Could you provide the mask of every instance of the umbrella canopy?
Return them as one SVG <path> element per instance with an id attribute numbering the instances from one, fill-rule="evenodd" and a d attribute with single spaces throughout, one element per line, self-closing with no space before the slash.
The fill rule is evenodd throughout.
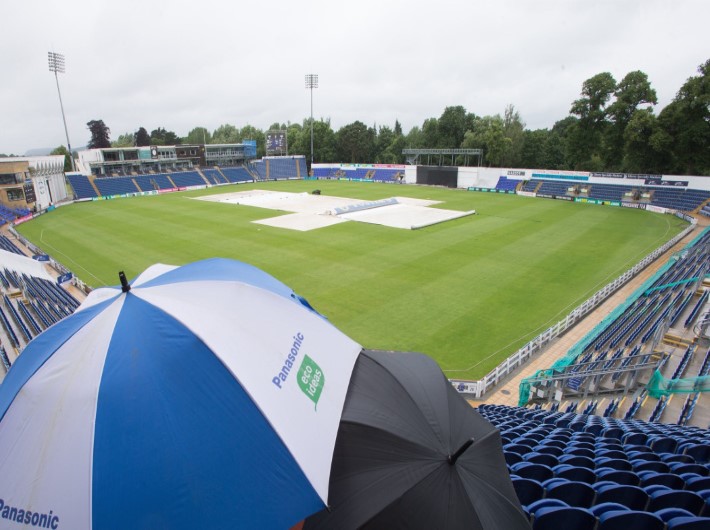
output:
<path id="1" fill-rule="evenodd" d="M 514 530 L 529 527 L 509 477 L 498 431 L 463 399 L 450 384 L 436 363 L 423 354 L 363 351 L 354 369 L 335 448 L 330 486 L 330 508 L 307 519 L 304 528 L 308 530 L 329 528 L 348 529 L 491 529 Z"/>
<path id="2" fill-rule="evenodd" d="M 93 290 L 77 312 L 45 331 L 26 347 L 0 387 L 0 518 L 16 523 L 54 529 L 127 528 L 286 528 L 325 506 L 334 444 L 351 372 L 361 347 L 339 331 L 278 280 L 251 266 L 231 260 L 212 259 L 180 267 L 154 265 L 124 287 Z"/>

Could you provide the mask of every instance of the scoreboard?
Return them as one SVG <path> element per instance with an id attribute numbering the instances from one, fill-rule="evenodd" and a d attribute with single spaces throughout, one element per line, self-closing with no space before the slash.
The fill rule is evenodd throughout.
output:
<path id="1" fill-rule="evenodd" d="M 287 138 L 286 130 L 271 130 L 266 133 L 266 155 L 286 155 L 288 151 Z"/>

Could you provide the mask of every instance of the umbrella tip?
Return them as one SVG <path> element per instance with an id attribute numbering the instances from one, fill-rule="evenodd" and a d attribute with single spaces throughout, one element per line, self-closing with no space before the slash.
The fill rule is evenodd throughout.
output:
<path id="1" fill-rule="evenodd" d="M 126 292 L 130 291 L 131 287 L 128 283 L 128 282 L 124 273 L 124 271 L 119 271 L 119 277 L 121 284 L 122 292 L 126 293 Z"/>
<path id="2" fill-rule="evenodd" d="M 448 462 L 450 465 L 454 465 L 460 456 L 474 443 L 475 439 L 473 437 L 468 440 L 452 455 L 448 455 Z"/>

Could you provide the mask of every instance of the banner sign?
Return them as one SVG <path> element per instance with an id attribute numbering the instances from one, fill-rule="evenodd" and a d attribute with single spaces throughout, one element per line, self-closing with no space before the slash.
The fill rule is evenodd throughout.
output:
<path id="1" fill-rule="evenodd" d="M 592 172 L 589 176 L 596 177 L 604 178 L 635 179 L 659 179 L 663 177 L 661 175 L 643 174 L 614 173 L 597 172 Z"/>
<path id="2" fill-rule="evenodd" d="M 660 186 L 673 186 L 686 187 L 689 185 L 689 181 L 677 181 L 663 180 L 660 177 L 656 178 L 645 178 L 645 185 Z"/>
<path id="3" fill-rule="evenodd" d="M 556 171 L 549 171 L 545 173 L 533 173 L 532 176 L 535 179 L 549 179 L 560 180 L 583 181 L 588 181 L 590 177 L 586 175 L 572 174 L 568 174 Z"/>
<path id="4" fill-rule="evenodd" d="M 40 262 L 46 262 L 50 261 L 50 257 L 46 254 L 37 254 L 39 255 L 35 255 L 31 258 L 33 259 Z"/>
<path id="5" fill-rule="evenodd" d="M 600 205 L 621 206 L 621 203 L 618 201 L 614 201 L 599 199 L 588 198 L 582 197 L 578 197 L 573 200 L 579 203 L 583 203 Z"/>
<path id="6" fill-rule="evenodd" d="M 57 277 L 57 283 L 60 284 L 64 283 L 71 280 L 73 276 L 71 272 L 64 274 Z"/>
<path id="7" fill-rule="evenodd" d="M 648 204 L 645 209 L 652 212 L 665 214 L 669 212 L 669 210 L 665 208 Z"/>
<path id="8" fill-rule="evenodd" d="M 460 393 L 475 394 L 478 388 L 478 381 L 463 381 L 449 380 L 453 387 Z"/>
<path id="9" fill-rule="evenodd" d="M 515 194 L 515 190 L 503 190 L 492 188 L 473 187 L 469 187 L 468 186 L 467 191 L 474 191 L 494 193 L 509 194 Z"/>
<path id="10" fill-rule="evenodd" d="M 545 198 L 549 198 L 557 200 L 561 200 L 572 201 L 574 200 L 574 198 L 569 196 L 562 196 L 547 194 L 543 194 L 537 193 L 536 196 L 538 197 Z"/>
<path id="11" fill-rule="evenodd" d="M 622 207 L 631 208 L 642 209 L 646 209 L 647 204 L 643 203 L 636 203 L 622 202 L 621 205 Z"/>

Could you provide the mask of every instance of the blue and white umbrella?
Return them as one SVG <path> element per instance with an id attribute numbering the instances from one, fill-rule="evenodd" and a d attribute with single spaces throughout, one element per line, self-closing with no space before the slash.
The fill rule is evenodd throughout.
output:
<path id="1" fill-rule="evenodd" d="M 282 283 L 252 266 L 226 259 L 211 259 L 180 267 L 153 265 L 129 284 L 122 279 L 123 287 L 93 290 L 77 312 L 45 331 L 27 346 L 0 386 L 0 528 L 104 529 L 287 528 L 326 505 L 332 455 L 349 380 L 361 346 L 345 336 Z"/>

